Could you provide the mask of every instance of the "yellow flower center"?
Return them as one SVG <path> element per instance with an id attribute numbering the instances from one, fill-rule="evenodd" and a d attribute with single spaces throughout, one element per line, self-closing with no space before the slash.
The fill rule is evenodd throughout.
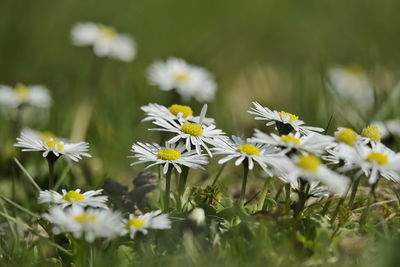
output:
<path id="1" fill-rule="evenodd" d="M 183 132 L 189 134 L 193 136 L 201 136 L 203 132 L 203 130 L 202 126 L 194 123 L 189 123 L 185 122 L 182 126 L 181 129 Z"/>
<path id="2" fill-rule="evenodd" d="M 184 114 L 183 115 L 183 118 L 185 118 L 193 115 L 193 112 L 190 106 L 181 105 L 177 104 L 174 104 L 168 108 L 169 111 L 176 116 L 180 113 Z"/>
<path id="3" fill-rule="evenodd" d="M 176 74 L 175 75 L 175 79 L 180 82 L 186 82 L 188 81 L 190 76 L 189 75 L 188 73 L 178 73 Z"/>
<path id="4" fill-rule="evenodd" d="M 239 145 L 237 149 L 238 152 L 243 152 L 247 154 L 248 155 L 259 155 L 260 151 L 259 150 L 256 146 L 250 144 L 247 144 L 243 145 Z"/>
<path id="5" fill-rule="evenodd" d="M 105 39 L 114 38 L 117 34 L 114 28 L 107 26 L 101 25 L 98 27 L 99 33 L 99 37 L 104 40 Z"/>
<path id="6" fill-rule="evenodd" d="M 158 151 L 158 158 L 163 159 L 161 160 L 166 160 L 173 161 L 178 159 L 181 158 L 181 152 L 177 150 L 169 148 L 167 149 L 163 149 Z"/>
<path id="7" fill-rule="evenodd" d="M 75 191 L 72 191 L 72 190 L 66 193 L 66 194 L 62 196 L 62 199 L 67 201 L 71 203 L 72 203 L 72 200 L 76 202 L 77 201 L 79 201 L 84 200 L 84 196 L 81 194 Z"/>
<path id="8" fill-rule="evenodd" d="M 299 158 L 297 165 L 302 168 L 309 171 L 316 172 L 321 164 L 321 162 L 319 158 L 313 155 L 300 155 Z"/>
<path id="9" fill-rule="evenodd" d="M 63 144 L 62 144 L 57 141 L 53 139 L 52 139 L 49 141 L 45 142 L 48 147 L 51 148 L 55 148 L 56 146 L 57 144 L 58 146 L 58 151 L 64 150 L 62 149 L 64 148 Z"/>
<path id="10" fill-rule="evenodd" d="M 127 224 L 127 228 L 133 227 L 138 228 L 142 228 L 146 223 L 146 221 L 142 219 L 134 217 L 135 218 L 130 219 Z"/>
<path id="11" fill-rule="evenodd" d="M 16 91 L 17 99 L 21 101 L 22 100 L 24 100 L 28 98 L 29 94 L 29 87 L 26 86 L 22 84 L 18 84 L 20 85 L 17 85 L 15 89 Z"/>
<path id="12" fill-rule="evenodd" d="M 346 67 L 346 70 L 356 75 L 360 75 L 364 74 L 364 70 L 363 69 L 360 65 L 356 64 L 351 64 Z"/>
<path id="13" fill-rule="evenodd" d="M 370 125 L 366 127 L 362 130 L 362 136 L 366 137 L 372 140 L 373 141 L 380 142 L 381 138 L 381 134 L 377 128 L 376 126 Z"/>
<path id="14" fill-rule="evenodd" d="M 339 131 L 336 136 L 336 140 L 347 144 L 350 146 L 354 146 L 355 143 L 357 139 L 357 135 L 356 132 L 349 128 L 346 128 Z"/>
<path id="15" fill-rule="evenodd" d="M 51 140 L 56 138 L 55 134 L 50 131 L 43 131 L 42 133 L 41 131 L 42 140 L 45 141 L 51 141 Z"/>
<path id="16" fill-rule="evenodd" d="M 80 215 L 74 217 L 75 221 L 79 222 L 80 223 L 86 223 L 90 222 L 91 223 L 95 223 L 97 220 L 97 216 L 95 215 L 89 214 L 85 212 Z"/>
<path id="17" fill-rule="evenodd" d="M 378 152 L 372 152 L 368 155 L 367 159 L 369 162 L 373 162 L 374 161 L 380 165 L 384 165 L 388 164 L 388 156 L 385 154 Z"/>
<path id="18" fill-rule="evenodd" d="M 296 136 L 288 135 L 282 135 L 281 138 L 282 141 L 287 144 L 290 142 L 291 142 L 297 145 L 300 145 L 300 139 L 295 137 Z"/>
<path id="19" fill-rule="evenodd" d="M 290 113 L 284 111 L 280 111 L 279 113 L 281 120 L 283 116 L 284 115 L 288 115 L 290 119 L 290 121 L 298 121 L 299 119 L 299 117 Z"/>

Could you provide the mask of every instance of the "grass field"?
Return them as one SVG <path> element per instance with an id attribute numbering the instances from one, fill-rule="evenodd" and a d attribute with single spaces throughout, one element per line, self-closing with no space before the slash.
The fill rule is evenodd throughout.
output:
<path id="1" fill-rule="evenodd" d="M 224 169 L 218 162 L 221 156 L 210 158 L 205 170 L 190 170 L 182 200 L 178 192 L 179 174 L 172 173 L 169 219 L 173 222 L 169 230 L 149 230 L 148 234 L 136 234 L 134 240 L 126 236 L 112 239 L 98 238 L 92 243 L 68 233 L 55 235 L 52 231 L 52 225 L 41 216 L 48 211 L 48 206 L 37 203 L 38 193 L 29 175 L 42 190 L 48 189 L 49 173 L 47 160 L 38 152 L 24 152 L 14 146 L 24 126 L 41 131 L 50 131 L 61 137 L 73 138 L 83 132 L 82 141 L 88 142 L 91 156 L 76 163 L 66 158 L 57 160 L 54 171 L 56 187 L 71 190 L 79 187 L 84 191 L 104 188 L 109 198 L 109 209 L 139 214 L 165 208 L 163 198 L 165 178 L 158 180 L 160 170 L 156 167 L 148 169 L 153 173 L 144 183 L 155 187 L 149 194 L 141 195 L 139 185 L 132 186 L 132 180 L 145 168 L 144 164 L 132 165 L 131 145 L 137 142 L 162 143 L 172 138 L 174 134 L 147 130 L 154 127 L 151 122 L 140 122 L 146 116 L 140 108 L 153 102 L 168 107 L 175 104 L 188 104 L 198 116 L 204 104 L 194 99 L 185 103 L 175 91 L 163 91 L 149 83 L 147 69 L 154 61 L 177 57 L 208 70 L 213 76 L 218 87 L 215 97 L 208 102 L 207 117 L 214 118 L 217 126 L 229 136 L 252 137 L 256 128 L 268 133 L 276 131 L 247 112 L 255 101 L 273 110 L 289 112 L 296 115 L 307 124 L 325 129 L 327 135 L 333 136 L 338 127 L 349 127 L 359 133 L 370 123 L 399 119 L 400 71 L 398 1 L 357 0 L 353 1 L 220 1 L 202 0 L 94 1 L 2 0 L 0 6 L 0 85 L 43 84 L 49 89 L 53 104 L 47 109 L 26 108 L 21 117 L 13 116 L 14 109 L 1 105 L 0 119 L 0 266 L 130 266 L 140 265 L 201 266 L 293 266 L 397 266 L 400 259 L 395 250 L 400 243 L 399 184 L 381 178 L 377 187 L 372 190 L 367 177 L 362 177 L 353 205 L 349 205 L 350 191 L 342 204 L 340 196 L 333 194 L 326 198 L 310 197 L 297 215 L 301 194 L 291 189 L 292 200 L 288 199 L 288 189 L 278 177 L 267 178 L 258 165 L 248 175 L 245 206 L 240 203 L 243 169 L 230 160 Z M 97 57 L 91 48 L 74 46 L 71 42 L 71 28 L 78 22 L 94 22 L 112 26 L 119 32 L 131 35 L 137 46 L 137 53 L 133 61 L 125 62 L 105 57 Z M 356 108 L 358 99 L 364 99 L 365 90 L 358 90 L 355 98 L 348 100 L 331 91 L 330 70 L 337 67 L 361 71 L 372 90 L 373 104 L 362 112 Z M 107 178 L 136 191 L 129 196 L 137 206 L 124 206 L 123 190 Z M 381 141 L 396 153 L 400 149 L 399 136 L 393 134 Z M 193 213 L 195 207 L 203 209 L 206 218 L 204 223 L 196 224 Z M 267 189 L 262 208 L 257 209 L 264 184 Z M 345 173 L 354 185 L 356 171 Z M 218 172 L 220 176 L 213 187 L 205 188 L 211 185 Z M 83 120 L 88 115 L 88 126 Z M 209 196 L 218 196 L 217 201 Z M 332 221 L 337 208 L 338 214 Z"/>

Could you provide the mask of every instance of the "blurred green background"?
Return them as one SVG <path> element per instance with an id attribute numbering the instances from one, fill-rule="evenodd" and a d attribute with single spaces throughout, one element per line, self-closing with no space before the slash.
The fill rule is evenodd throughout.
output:
<path id="1" fill-rule="evenodd" d="M 131 34 L 137 42 L 138 54 L 133 62 L 127 63 L 106 59 L 96 88 L 99 98 L 87 137 L 92 153 L 100 162 L 101 176 L 124 177 L 123 173 L 131 171 L 128 157 L 131 144 L 136 141 L 158 141 L 156 133 L 147 133 L 149 123 L 141 124 L 142 114 L 140 106 L 153 102 L 169 105 L 178 101 L 174 93 L 161 91 L 147 84 L 146 69 L 153 61 L 174 56 L 183 58 L 189 62 L 206 68 L 215 75 L 219 88 L 215 101 L 209 105 L 210 115 L 216 118 L 217 126 L 230 134 L 251 135 L 255 126 L 261 127 L 262 123 L 257 122 L 246 112 L 254 100 L 274 108 L 296 113 L 309 124 L 325 127 L 332 113 L 332 106 L 324 91 L 324 72 L 329 65 L 357 63 L 364 67 L 371 76 L 375 87 L 380 90 L 390 90 L 397 82 L 399 75 L 400 20 L 398 16 L 400 2 L 395 0 L 377 1 L 367 0 L 345 1 L 291 1 L 287 0 L 275 1 L 264 0 L 244 1 L 187 0 L 169 1 L 154 0 L 140 1 L 115 0 L 111 1 L 88 0 L 82 1 L 75 0 L 63 1 L 41 0 L 30 1 L 2 0 L 0 6 L 0 83 L 13 85 L 18 82 L 29 84 L 43 84 L 50 88 L 54 101 L 50 114 L 50 121 L 40 126 L 40 130 L 49 129 L 61 136 L 69 137 L 77 106 L 90 83 L 91 70 L 96 61 L 91 49 L 71 46 L 69 35 L 73 23 L 91 21 L 113 26 L 120 32 Z M 201 104 L 192 103 L 199 113 Z M 2 119 L 1 124 L 8 123 Z"/>

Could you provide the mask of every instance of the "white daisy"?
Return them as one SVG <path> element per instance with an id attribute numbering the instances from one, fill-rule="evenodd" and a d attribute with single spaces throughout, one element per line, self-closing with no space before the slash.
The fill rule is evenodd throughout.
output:
<path id="1" fill-rule="evenodd" d="M 146 117 L 142 120 L 143 122 L 148 121 L 153 121 L 159 118 L 166 120 L 183 120 L 189 122 L 193 122 L 198 124 L 200 121 L 200 116 L 193 116 L 193 112 L 190 106 L 175 104 L 172 105 L 168 108 L 164 106 L 157 104 L 150 103 L 146 106 L 142 106 L 141 109 L 146 113 Z M 203 124 L 210 125 L 215 123 L 214 119 L 205 117 L 203 119 Z"/>
<path id="2" fill-rule="evenodd" d="M 361 139 L 362 139 L 364 143 L 368 144 L 369 143 L 379 143 L 381 140 L 382 135 L 377 127 L 373 125 L 370 125 L 362 129 L 361 136 L 362 136 Z"/>
<path id="3" fill-rule="evenodd" d="M 345 164 L 342 168 L 345 171 L 360 168 L 369 179 L 369 184 L 375 184 L 380 176 L 392 181 L 400 182 L 400 154 L 393 151 L 380 143 L 371 143 L 371 145 L 358 144 L 355 149 L 356 153 L 351 157 L 345 155 L 346 151 L 339 151 L 340 157 L 344 158 Z"/>
<path id="4" fill-rule="evenodd" d="M 204 165 L 208 164 L 208 160 L 206 156 L 202 155 L 198 155 L 195 151 L 189 151 L 185 152 L 185 146 L 183 143 L 173 144 L 166 143 L 165 147 L 161 147 L 161 146 L 155 143 L 151 144 L 138 142 L 133 145 L 131 150 L 135 155 L 129 157 L 138 159 L 139 160 L 131 164 L 131 166 L 138 164 L 145 163 L 152 163 L 146 167 L 146 169 L 156 165 L 163 165 L 163 173 L 166 174 L 170 166 L 176 169 L 181 174 L 181 165 L 186 166 L 190 168 L 197 169 L 205 169 L 200 165 Z"/>
<path id="5" fill-rule="evenodd" d="M 360 111 L 364 112 L 372 108 L 374 101 L 374 91 L 371 83 L 368 78 L 367 74 L 365 72 L 360 66 L 356 65 L 351 65 L 347 67 L 336 66 L 332 67 L 328 70 L 328 76 L 329 80 L 327 84 L 327 87 L 338 94 L 341 97 L 356 106 Z"/>
<path id="6" fill-rule="evenodd" d="M 108 209 L 107 205 L 104 203 L 108 200 L 107 196 L 101 195 L 103 189 L 95 190 L 91 190 L 84 193 L 81 193 L 80 189 L 72 190 L 67 192 L 66 190 L 62 189 L 62 195 L 53 190 L 49 190 L 41 191 L 39 195 L 38 202 L 39 204 L 46 203 L 60 205 L 64 208 L 71 205 L 78 205 L 84 207 L 90 207 Z"/>
<path id="7" fill-rule="evenodd" d="M 269 121 L 265 124 L 268 126 L 275 125 L 277 130 L 282 134 L 288 134 L 294 130 L 295 132 L 299 132 L 303 134 L 307 135 L 312 132 L 323 132 L 324 129 L 317 127 L 305 126 L 303 121 L 299 120 L 299 117 L 290 113 L 283 111 L 279 112 L 275 110 L 273 111 L 266 107 L 261 106 L 258 102 L 252 102 L 255 107 L 248 111 L 251 114 L 256 115 L 255 120 L 264 120 Z"/>
<path id="8" fill-rule="evenodd" d="M 254 167 L 254 161 L 259 164 L 262 168 L 268 175 L 272 176 L 271 172 L 268 169 L 267 165 L 268 161 L 268 157 L 276 156 L 279 150 L 272 146 L 258 144 L 254 142 L 250 141 L 250 139 L 244 140 L 236 136 L 232 136 L 232 141 L 228 138 L 220 139 L 215 139 L 213 143 L 214 147 L 212 149 L 215 155 L 227 155 L 218 161 L 220 165 L 232 159 L 236 159 L 235 164 L 237 166 L 241 164 L 244 160 L 248 160 L 248 167 L 251 171 Z"/>
<path id="9" fill-rule="evenodd" d="M 333 139 L 332 137 L 316 133 L 310 133 L 309 135 L 303 136 L 298 132 L 279 136 L 275 134 L 271 133 L 270 135 L 264 133 L 256 128 L 255 133 L 255 137 L 251 139 L 252 141 L 277 146 L 283 148 L 283 153 L 287 153 L 294 150 L 297 150 L 303 153 L 309 153 L 313 154 L 320 155 L 324 153 L 327 146 L 332 143 Z"/>
<path id="10" fill-rule="evenodd" d="M 123 228 L 120 235 L 125 235 L 129 233 L 130 238 L 134 238 L 136 232 L 140 232 L 144 234 L 148 234 L 148 229 L 171 229 L 171 222 L 168 218 L 168 214 L 161 214 L 161 210 L 156 210 L 158 211 L 153 211 L 140 216 L 136 216 L 132 214 L 129 214 L 129 219 L 122 219 Z"/>
<path id="11" fill-rule="evenodd" d="M 111 238 L 117 235 L 121 232 L 121 214 L 118 212 L 114 212 L 110 210 L 100 209 L 85 209 L 82 207 L 74 204 L 72 207 L 65 209 L 61 206 L 55 206 L 49 209 L 49 213 L 43 216 L 45 219 L 56 225 L 54 229 L 54 233 L 57 234 L 63 231 L 70 232 L 75 238 L 79 238 L 84 235 L 86 242 L 93 242 L 96 237 Z"/>
<path id="12" fill-rule="evenodd" d="M 320 182 L 316 180 L 309 181 L 309 185 L 308 196 L 314 197 L 319 198 L 317 197 L 326 198 L 328 197 L 332 194 L 328 191 L 326 186 L 321 186 Z M 290 183 L 291 188 L 297 193 L 300 189 L 300 178 L 290 181 L 288 181 L 281 177 L 278 178 L 282 179 L 284 183 Z"/>
<path id="13" fill-rule="evenodd" d="M 166 91 L 175 89 L 178 94 L 180 94 L 184 101 L 187 102 L 193 97 L 200 102 L 205 102 L 213 99 L 217 90 L 217 86 L 212 75 L 206 70 L 202 68 L 188 64 L 184 60 L 175 58 L 169 58 L 166 62 L 158 61 L 151 65 L 148 70 L 148 78 L 151 84 L 157 86 L 162 90 Z"/>
<path id="14" fill-rule="evenodd" d="M 318 181 L 327 186 L 328 190 L 341 196 L 345 195 L 350 181 L 346 176 L 340 175 L 323 165 L 318 157 L 310 154 L 308 155 L 301 155 L 293 157 L 292 159 L 287 158 L 271 159 L 277 167 L 278 166 L 281 171 L 280 175 L 284 181 L 289 181 L 292 183 L 296 182 L 298 178 L 306 179 L 310 184 L 314 181 Z"/>
<path id="15" fill-rule="evenodd" d="M 51 151 L 56 157 L 65 156 L 76 162 L 82 159 L 82 157 L 91 157 L 91 155 L 87 153 L 88 149 L 88 143 L 84 142 L 76 143 L 69 143 L 62 140 L 54 137 L 46 138 L 42 137 L 42 138 L 33 132 L 24 130 L 19 138 L 17 138 L 17 142 L 14 146 L 22 148 L 22 151 L 43 151 L 42 156 L 46 158 Z"/>
<path id="16" fill-rule="evenodd" d="M 176 121 L 171 119 L 168 120 L 159 118 L 152 122 L 163 128 L 154 128 L 149 130 L 163 131 L 175 133 L 177 135 L 170 139 L 167 143 L 173 144 L 181 140 L 183 140 L 185 143 L 187 151 L 192 151 L 192 148 L 195 148 L 196 152 L 200 155 L 203 147 L 206 150 L 210 157 L 212 157 L 212 153 L 206 144 L 212 144 L 213 140 L 215 139 L 224 137 L 224 133 L 221 129 L 216 129 L 216 125 L 206 125 L 204 122 L 205 115 L 207 110 L 207 105 L 205 104 L 202 109 L 200 116 L 199 123 L 194 123 L 188 122 L 181 120 Z"/>
<path id="17" fill-rule="evenodd" d="M 93 46 L 94 52 L 97 56 L 102 57 L 108 56 L 108 57 L 128 62 L 133 60 L 136 54 L 136 45 L 133 39 L 128 34 L 118 34 L 114 28 L 100 24 L 89 22 L 85 23 L 76 23 L 71 30 L 71 38 L 74 45 L 79 46 Z"/>
<path id="18" fill-rule="evenodd" d="M 51 103 L 51 98 L 49 92 L 47 88 L 41 85 L 31 85 L 27 86 L 23 84 L 17 84 L 14 88 L 4 85 L 0 85 L 0 105 L 3 105 L 7 107 L 17 108 L 24 105 L 28 105 L 37 107 L 42 108 L 48 108 Z"/>

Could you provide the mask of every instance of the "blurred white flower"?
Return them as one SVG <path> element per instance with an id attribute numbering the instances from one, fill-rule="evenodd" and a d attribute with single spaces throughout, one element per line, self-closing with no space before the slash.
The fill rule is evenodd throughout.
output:
<path id="1" fill-rule="evenodd" d="M 107 196 L 101 195 L 103 189 L 97 190 L 92 190 L 82 193 L 81 193 L 80 189 L 72 190 L 67 192 L 66 190 L 62 189 L 62 195 L 53 190 L 49 190 L 41 191 L 39 195 L 38 202 L 39 204 L 46 203 L 60 205 L 64 208 L 71 205 L 78 205 L 84 207 L 90 207 L 108 209 L 107 205 L 104 203 L 108 200 Z"/>
<path id="2" fill-rule="evenodd" d="M 23 84 L 18 84 L 13 88 L 6 85 L 0 85 L 0 105 L 8 107 L 17 108 L 26 105 L 33 106 L 41 108 L 48 108 L 51 103 L 51 98 L 48 89 L 42 85 L 31 85 L 27 86 Z"/>
<path id="3" fill-rule="evenodd" d="M 290 113 L 283 111 L 279 112 L 275 110 L 273 111 L 266 107 L 261 106 L 258 102 L 252 102 L 255 107 L 248 111 L 251 114 L 256 115 L 255 120 L 267 120 L 266 126 L 275 125 L 277 130 L 282 134 L 288 134 L 294 130 L 295 132 L 299 132 L 306 135 L 310 134 L 312 132 L 323 132 L 324 129 L 317 127 L 305 126 L 303 121 L 299 120 L 299 117 Z"/>
<path id="4" fill-rule="evenodd" d="M 275 158 L 271 159 L 281 172 L 279 175 L 283 180 L 291 183 L 295 183 L 300 178 L 307 180 L 310 184 L 316 181 L 321 183 L 326 186 L 327 190 L 338 195 L 343 196 L 346 194 L 350 181 L 347 177 L 339 174 L 331 170 L 322 164 L 321 160 L 317 157 L 313 155 L 309 154 L 310 155 L 301 155 L 292 157 L 291 159 L 286 157 L 279 158 Z"/>
<path id="5" fill-rule="evenodd" d="M 80 206 L 74 205 L 72 207 L 64 209 L 62 206 L 55 206 L 50 209 L 48 214 L 43 214 L 45 219 L 56 225 L 53 231 L 57 234 L 63 231 L 70 232 L 75 238 L 79 238 L 84 235 L 86 242 L 93 242 L 96 237 L 112 238 L 120 233 L 122 229 L 121 224 L 121 214 L 118 212 L 114 212 L 110 210 L 102 209 L 85 209 Z"/>
<path id="6" fill-rule="evenodd" d="M 194 66 L 187 63 L 184 60 L 176 58 L 169 58 L 166 62 L 158 61 L 151 65 L 148 70 L 148 77 L 150 84 L 158 86 L 162 90 L 166 91 L 175 89 L 178 94 L 180 94 L 184 102 L 188 102 L 192 97 L 201 102 L 211 101 L 214 97 L 217 89 L 217 86 L 212 75 L 206 70 L 200 67 Z"/>
<path id="7" fill-rule="evenodd" d="M 400 119 L 391 119 L 393 120 L 381 121 L 373 122 L 372 125 L 376 126 L 378 130 L 381 134 L 381 138 L 384 139 L 388 137 L 392 134 L 398 137 L 400 137 Z"/>
<path id="8" fill-rule="evenodd" d="M 123 219 L 122 222 L 123 225 L 120 234 L 123 235 L 129 234 L 132 240 L 137 232 L 142 232 L 143 234 L 147 234 L 149 229 L 171 229 L 171 222 L 168 218 L 168 214 L 161 214 L 161 210 L 156 210 L 158 211 L 153 211 L 140 216 L 136 216 L 132 214 L 129 215 L 129 219 Z"/>
<path id="9" fill-rule="evenodd" d="M 89 144 L 85 142 L 75 143 L 70 143 L 54 136 L 40 136 L 37 132 L 29 130 L 23 130 L 20 137 L 17 138 L 17 143 L 13 146 L 22 148 L 22 151 L 43 151 L 42 156 L 47 157 L 49 153 L 53 153 L 56 157 L 65 156 L 76 162 L 82 159 L 82 157 L 91 157 L 91 155 L 87 153 Z"/>
<path id="10" fill-rule="evenodd" d="M 200 208 L 194 208 L 190 213 L 188 217 L 188 218 L 194 222 L 199 226 L 204 224 L 206 219 L 204 209 Z"/>
<path id="11" fill-rule="evenodd" d="M 327 86 L 330 89 L 335 92 L 341 97 L 350 103 L 356 105 L 359 111 L 363 112 L 367 111 L 371 109 L 374 103 L 374 91 L 366 73 L 359 65 L 354 64 L 346 67 L 339 66 L 335 66 L 331 67 L 328 71 L 328 76 L 329 80 Z"/>
<path id="12" fill-rule="evenodd" d="M 133 60 L 136 54 L 136 45 L 133 39 L 128 34 L 119 34 L 114 28 L 101 24 L 89 22 L 84 23 L 76 23 L 71 30 L 71 39 L 73 44 L 77 46 L 92 46 L 95 54 L 100 57 L 108 56 L 108 57 L 128 62 Z"/>
<path id="13" fill-rule="evenodd" d="M 198 155 L 194 150 L 185 152 L 185 145 L 181 142 L 176 145 L 167 143 L 165 147 L 161 147 L 161 146 L 155 143 L 152 144 L 137 142 L 137 144 L 132 145 L 132 150 L 130 151 L 134 153 L 134 156 L 130 156 L 130 158 L 136 158 L 139 160 L 130 164 L 132 166 L 137 164 L 146 163 L 152 163 L 145 168 L 149 168 L 156 165 L 163 165 L 163 173 L 166 174 L 168 170 L 170 165 L 174 168 L 181 174 L 181 165 L 186 166 L 190 168 L 197 169 L 205 169 L 200 165 L 204 165 L 208 164 L 208 160 L 206 156 L 202 155 Z"/>

